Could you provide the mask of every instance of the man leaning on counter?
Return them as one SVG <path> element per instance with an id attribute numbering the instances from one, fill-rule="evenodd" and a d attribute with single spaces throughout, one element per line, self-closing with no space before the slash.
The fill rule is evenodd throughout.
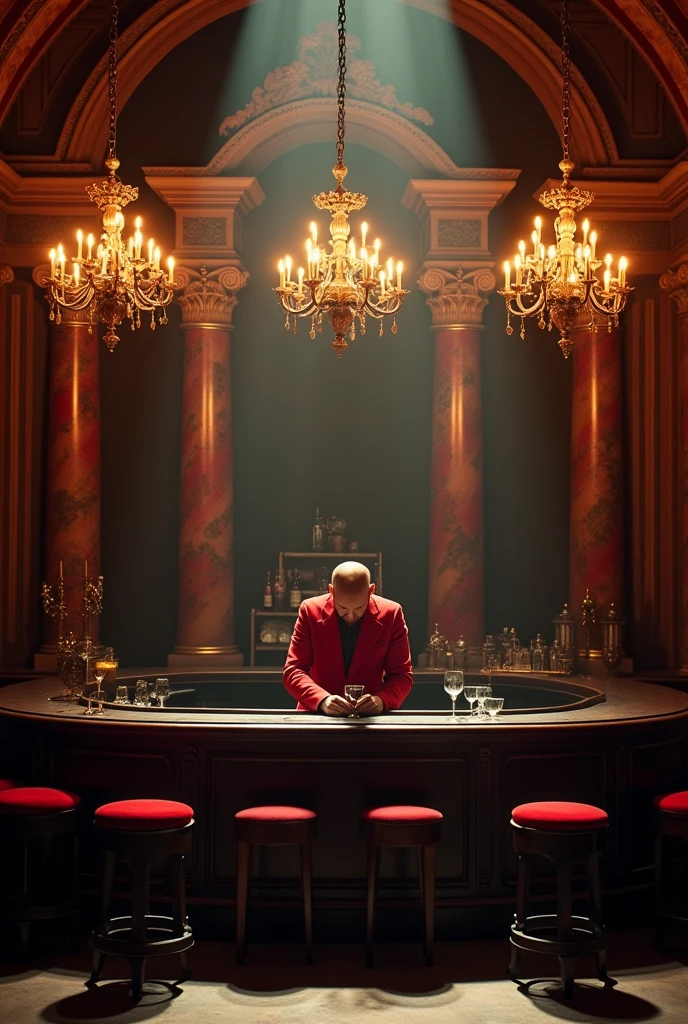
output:
<path id="1" fill-rule="evenodd" d="M 399 708 L 410 691 L 413 680 L 408 634 L 401 606 L 397 603 L 375 595 L 375 585 L 371 584 L 369 570 L 361 563 L 349 561 L 340 564 L 333 571 L 327 594 L 307 599 L 301 604 L 284 668 L 283 679 L 286 690 L 298 701 L 297 710 L 321 711 L 330 716 L 349 716 L 355 707 L 356 715 L 371 715 Z M 344 686 L 353 683 L 364 686 L 363 695 L 353 704 L 345 697 Z"/>

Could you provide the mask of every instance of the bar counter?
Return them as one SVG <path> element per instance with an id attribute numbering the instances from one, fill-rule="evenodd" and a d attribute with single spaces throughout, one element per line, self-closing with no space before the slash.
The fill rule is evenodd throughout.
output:
<path id="1" fill-rule="evenodd" d="M 235 811 L 259 803 L 303 804 L 319 814 L 318 838 L 314 850 L 315 901 L 322 912 L 363 907 L 365 854 L 359 834 L 359 814 L 365 808 L 378 803 L 418 803 L 435 807 L 445 816 L 437 863 L 437 906 L 446 910 L 444 933 L 451 936 L 461 906 L 508 903 L 514 898 L 516 861 L 512 851 L 509 824 L 511 807 L 529 800 L 566 799 L 598 804 L 608 811 L 611 823 L 603 844 L 603 883 L 607 891 L 630 892 L 651 885 L 653 849 L 652 798 L 662 791 L 688 787 L 688 695 L 668 687 L 626 679 L 594 680 L 591 685 L 604 691 L 601 702 L 571 710 L 509 713 L 496 722 L 466 722 L 451 725 L 448 711 L 402 711 L 366 719 L 337 719 L 281 709 L 253 710 L 109 707 L 103 717 L 85 716 L 83 706 L 49 701 L 60 689 L 55 677 L 10 685 L 0 691 L 0 731 L 2 768 L 29 782 L 59 785 L 80 794 L 88 811 L 103 800 L 150 796 L 185 800 L 195 808 L 196 826 L 188 889 L 191 902 L 232 905 L 235 893 Z M 298 898 L 298 867 L 288 851 L 263 849 L 254 893 L 266 906 Z M 415 887 L 415 856 L 401 850 L 382 863 L 382 878 L 394 900 Z M 214 675 L 259 687 L 271 674 L 236 671 Z M 184 680 L 167 669 L 173 687 Z"/>

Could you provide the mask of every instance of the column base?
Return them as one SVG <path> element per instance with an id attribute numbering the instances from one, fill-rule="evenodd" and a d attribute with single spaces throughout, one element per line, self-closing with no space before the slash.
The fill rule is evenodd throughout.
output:
<path id="1" fill-rule="evenodd" d="M 244 663 L 243 656 L 236 645 L 218 646 L 193 646 L 177 645 L 168 656 L 167 661 L 168 667 L 242 667 Z"/>
<path id="2" fill-rule="evenodd" d="M 57 674 L 58 668 L 57 662 L 58 658 L 56 645 L 47 645 L 43 645 L 34 655 L 34 669 L 45 674 Z"/>

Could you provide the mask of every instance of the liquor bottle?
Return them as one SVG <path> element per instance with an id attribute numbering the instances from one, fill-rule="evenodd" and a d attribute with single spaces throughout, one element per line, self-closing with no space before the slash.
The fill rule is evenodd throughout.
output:
<path id="1" fill-rule="evenodd" d="M 300 575 L 299 570 L 294 570 L 291 579 L 289 597 L 289 603 L 290 609 L 297 610 L 299 609 L 302 599 Z"/>
<path id="2" fill-rule="evenodd" d="M 326 524 L 324 518 L 320 516 L 319 508 L 316 508 L 316 515 L 312 530 L 312 550 L 315 552 L 321 552 L 325 550 L 325 530 Z"/>
<path id="3" fill-rule="evenodd" d="M 276 572 L 273 587 L 273 608 L 277 611 L 282 611 L 286 610 L 286 599 L 287 595 L 285 579 L 283 572 Z"/>
<path id="4" fill-rule="evenodd" d="M 266 609 L 272 609 L 273 605 L 273 597 L 271 575 L 270 570 L 267 573 L 267 580 L 263 600 L 263 607 Z"/>

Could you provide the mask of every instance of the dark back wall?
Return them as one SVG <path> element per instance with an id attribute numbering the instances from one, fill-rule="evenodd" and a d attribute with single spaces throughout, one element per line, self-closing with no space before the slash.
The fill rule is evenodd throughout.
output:
<path id="1" fill-rule="evenodd" d="M 314 507 L 345 516 L 362 549 L 382 549 L 385 560 L 385 593 L 405 605 L 415 658 L 426 642 L 430 449 L 433 342 L 425 297 L 414 287 L 399 318 L 399 333 L 378 338 L 375 325 L 337 361 L 326 330 L 313 342 L 303 322 L 297 335 L 287 334 L 273 293 L 278 255 L 301 246 L 315 212 L 310 196 L 331 186 L 334 145 L 318 144 L 287 153 L 259 177 L 267 199 L 245 224 L 243 261 L 251 277 L 236 306 L 232 353 L 235 471 L 236 637 L 247 654 L 249 607 L 260 602 L 265 570 L 273 568 L 278 550 L 307 547 Z M 505 337 L 502 301 L 493 295 L 484 315 L 483 380 L 485 452 L 486 624 L 491 631 L 513 623 L 524 640 L 548 628 L 567 596 L 570 370 L 553 339 L 530 324 L 526 341 Z M 113 356 L 102 350 L 103 570 L 107 584 L 102 633 L 127 664 L 161 664 L 175 643 L 179 501 L 179 431 L 183 338 L 176 309 L 166 329 L 125 334 Z M 424 12 L 381 0 L 377 5 L 349 4 L 349 28 L 364 37 L 361 56 L 375 60 L 380 81 L 395 84 L 400 100 L 428 107 L 436 121 L 427 131 L 459 165 L 522 167 L 517 189 L 491 218 L 490 244 L 497 263 L 512 252 L 537 209 L 532 194 L 561 158 L 556 133 L 533 94 L 487 47 Z M 295 59 L 298 38 L 335 13 L 314 2 L 298 5 L 298 19 L 282 24 L 275 15 L 295 5 L 271 0 L 200 31 L 161 62 L 121 112 L 118 151 L 125 180 L 142 185 L 137 213 L 168 252 L 174 242 L 172 214 L 145 186 L 140 166 L 185 163 L 202 166 L 224 141 L 216 134 L 219 121 L 245 103 L 268 70 Z M 388 253 L 405 260 L 408 286 L 416 280 L 421 257 L 418 222 L 400 203 L 407 177 L 378 153 L 347 145 L 348 187 L 369 194 L 366 218 Z M 370 20 L 386 17 L 393 45 L 383 46 Z M 327 219 L 317 215 L 322 237 Z"/>

